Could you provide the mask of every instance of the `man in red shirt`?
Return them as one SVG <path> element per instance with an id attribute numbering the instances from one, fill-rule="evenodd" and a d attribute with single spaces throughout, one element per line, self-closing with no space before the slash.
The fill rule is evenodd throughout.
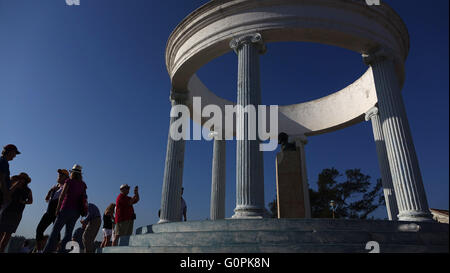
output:
<path id="1" fill-rule="evenodd" d="M 115 223 L 116 223 L 115 230 L 115 237 L 113 242 L 113 246 L 117 246 L 119 237 L 122 236 L 128 236 L 132 235 L 133 231 L 133 224 L 136 217 L 134 212 L 133 205 L 139 201 L 138 187 L 136 186 L 134 189 L 134 197 L 129 197 L 128 195 L 130 188 L 126 183 L 120 186 L 120 193 L 116 200 L 116 204 Z"/>

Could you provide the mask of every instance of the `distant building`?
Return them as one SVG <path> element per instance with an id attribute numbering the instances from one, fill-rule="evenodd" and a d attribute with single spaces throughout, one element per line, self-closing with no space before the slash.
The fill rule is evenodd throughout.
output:
<path id="1" fill-rule="evenodd" d="M 440 223 L 444 223 L 449 224 L 449 212 L 448 210 L 444 210 L 436 209 L 431 208 L 430 210 L 433 216 L 433 219 Z"/>

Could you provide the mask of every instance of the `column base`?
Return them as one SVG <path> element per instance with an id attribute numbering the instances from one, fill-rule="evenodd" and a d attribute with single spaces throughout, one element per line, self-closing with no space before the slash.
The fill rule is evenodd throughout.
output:
<path id="1" fill-rule="evenodd" d="M 260 207 L 252 206 L 239 206 L 234 210 L 235 214 L 230 218 L 233 219 L 263 219 L 264 217 L 264 211 Z"/>
<path id="2" fill-rule="evenodd" d="M 166 223 L 175 222 L 170 220 L 165 219 L 161 219 L 156 223 L 158 224 L 162 224 Z"/>
<path id="3" fill-rule="evenodd" d="M 404 221 L 423 222 L 430 222 L 434 221 L 431 213 L 427 213 L 422 211 L 404 211 L 398 214 L 398 220 L 400 221 Z"/>

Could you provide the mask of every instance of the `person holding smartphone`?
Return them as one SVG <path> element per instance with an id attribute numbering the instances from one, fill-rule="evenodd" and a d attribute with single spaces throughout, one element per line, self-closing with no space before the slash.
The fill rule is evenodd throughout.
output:
<path id="1" fill-rule="evenodd" d="M 138 186 L 134 187 L 134 197 L 128 197 L 130 186 L 126 184 L 120 185 L 120 193 L 116 199 L 115 230 L 115 235 L 113 243 L 113 246 L 117 246 L 118 242 L 120 236 L 128 236 L 132 235 L 133 231 L 133 226 L 136 216 L 134 212 L 133 205 L 139 201 Z"/>

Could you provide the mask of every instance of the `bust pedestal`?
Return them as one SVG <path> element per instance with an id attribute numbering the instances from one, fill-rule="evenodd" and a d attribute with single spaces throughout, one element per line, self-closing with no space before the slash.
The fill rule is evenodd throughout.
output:
<path id="1" fill-rule="evenodd" d="M 277 154 L 276 163 L 277 202 L 278 218 L 305 218 L 306 214 L 305 203 L 305 194 L 303 184 L 307 181 L 303 181 L 303 177 L 301 172 L 302 168 L 301 155 L 297 149 L 296 151 L 282 151 Z"/>

